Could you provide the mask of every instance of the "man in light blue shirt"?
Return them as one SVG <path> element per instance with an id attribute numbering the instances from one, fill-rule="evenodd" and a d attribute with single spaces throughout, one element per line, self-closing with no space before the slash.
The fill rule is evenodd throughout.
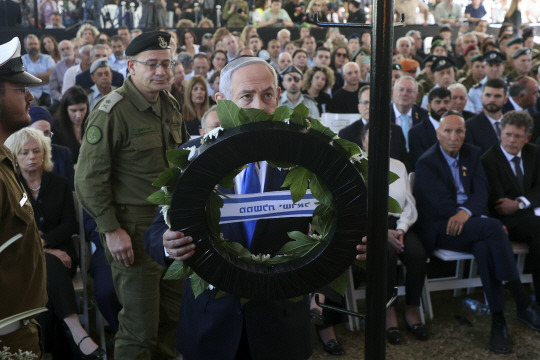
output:
<path id="1" fill-rule="evenodd" d="M 38 37 L 33 34 L 28 34 L 24 40 L 24 45 L 27 53 L 21 57 L 26 71 L 42 80 L 41 85 L 33 87 L 31 89 L 36 105 L 50 106 L 51 102 L 50 91 L 48 83 L 50 74 L 55 63 L 51 56 L 39 53 L 40 46 Z"/>
<path id="2" fill-rule="evenodd" d="M 118 72 L 123 75 L 125 80 L 127 73 L 127 59 L 124 53 L 126 44 L 125 46 L 124 40 L 121 36 L 117 35 L 111 37 L 111 45 L 113 54 L 109 58 L 109 63 L 111 69 Z"/>

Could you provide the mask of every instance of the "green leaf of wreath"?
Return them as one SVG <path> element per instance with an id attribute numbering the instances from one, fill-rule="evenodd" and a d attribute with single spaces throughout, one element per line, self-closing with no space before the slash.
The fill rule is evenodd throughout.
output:
<path id="1" fill-rule="evenodd" d="M 394 213 L 398 214 L 402 212 L 402 210 L 400 204 L 393 198 L 389 196 L 388 201 L 388 210 L 390 213 Z"/>
<path id="2" fill-rule="evenodd" d="M 321 133 L 325 135 L 331 139 L 333 139 L 338 135 L 321 123 L 319 120 L 315 119 L 311 119 L 311 129 L 312 129 Z"/>
<path id="3" fill-rule="evenodd" d="M 190 267 L 183 262 L 181 261 L 174 261 L 168 269 L 165 275 L 164 276 L 164 280 L 184 279 L 185 278 L 190 275 L 192 271 Z"/>
<path id="4" fill-rule="evenodd" d="M 180 168 L 184 168 L 188 161 L 189 153 L 190 155 L 190 150 L 180 149 L 176 149 L 172 150 L 168 150 L 166 153 L 166 159 L 174 165 Z"/>
<path id="5" fill-rule="evenodd" d="M 260 109 L 246 108 L 242 108 L 240 111 L 244 113 L 248 121 L 246 122 L 255 122 L 268 121 L 272 121 L 273 117 L 264 110 Z"/>
<path id="6" fill-rule="evenodd" d="M 303 104 L 299 104 L 294 108 L 292 113 L 290 117 L 290 123 L 294 123 L 297 124 L 301 126 L 305 126 L 305 120 L 309 115 L 309 109 Z"/>
<path id="7" fill-rule="evenodd" d="M 299 257 L 304 255 L 310 251 L 320 243 L 320 241 L 316 240 L 309 236 L 301 232 L 297 231 L 288 232 L 288 236 L 296 241 L 291 241 L 286 243 L 278 252 L 280 254 L 293 257 Z"/>
<path id="8" fill-rule="evenodd" d="M 172 194 L 167 194 L 161 189 L 148 196 L 147 200 L 152 203 L 154 204 L 163 205 L 169 205 L 171 204 Z"/>
<path id="9" fill-rule="evenodd" d="M 290 187 L 291 197 L 294 203 L 300 201 L 305 195 L 307 191 L 308 185 L 308 179 L 310 178 L 312 173 L 307 169 L 299 166 L 289 171 L 281 187 Z"/>
<path id="10" fill-rule="evenodd" d="M 321 182 L 316 174 L 312 173 L 309 180 L 309 187 L 313 196 L 322 204 L 328 207 L 332 207 L 332 196 L 328 188 Z"/>
<path id="11" fill-rule="evenodd" d="M 198 275 L 195 273 L 193 273 L 190 278 L 191 280 L 191 285 L 194 296 L 196 298 L 205 291 L 208 287 L 209 283 L 204 280 Z"/>
<path id="12" fill-rule="evenodd" d="M 283 122 L 288 119 L 290 119 L 291 115 L 293 114 L 293 110 L 290 106 L 286 105 L 282 105 L 276 109 L 272 115 L 272 120 L 274 121 L 278 121 Z"/>
<path id="13" fill-rule="evenodd" d="M 220 238 L 221 229 L 220 231 L 219 221 L 221 216 L 221 209 L 223 206 L 223 199 L 213 191 L 209 195 L 207 202 L 206 210 L 207 222 L 209 230 L 211 234 L 214 238 Z"/>
<path id="14" fill-rule="evenodd" d="M 179 176 L 181 172 L 181 170 L 177 167 L 173 167 L 175 168 L 168 168 L 159 176 L 157 180 L 152 183 L 153 186 L 158 187 L 169 186 L 174 187 Z"/>
<path id="15" fill-rule="evenodd" d="M 347 287 L 348 280 L 348 276 L 347 272 L 344 272 L 344 273 L 330 283 L 331 288 L 335 290 L 337 292 L 342 295 L 344 295 Z"/>
<path id="16" fill-rule="evenodd" d="M 362 153 L 359 147 L 356 143 L 343 139 L 340 138 L 333 141 L 333 143 L 339 147 L 342 151 L 350 157 L 354 155 Z"/>
<path id="17" fill-rule="evenodd" d="M 239 116 L 240 109 L 233 101 L 229 100 L 218 100 L 217 110 L 218 116 L 220 120 L 220 126 L 225 129 L 229 129 L 238 126 L 242 125 Z"/>
<path id="18" fill-rule="evenodd" d="M 251 254 L 249 250 L 247 249 L 241 244 L 237 242 L 228 242 L 228 241 L 223 244 L 227 251 L 237 258 L 241 258 L 246 259 L 251 258 Z"/>
<path id="19" fill-rule="evenodd" d="M 393 183 L 400 178 L 399 177 L 399 176 L 393 172 L 391 170 L 389 173 L 389 185 Z"/>

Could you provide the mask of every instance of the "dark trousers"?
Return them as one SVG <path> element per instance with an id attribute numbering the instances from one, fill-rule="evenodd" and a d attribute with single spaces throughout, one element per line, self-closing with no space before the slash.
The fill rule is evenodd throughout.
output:
<path id="1" fill-rule="evenodd" d="M 389 300 L 392 296 L 393 289 L 397 284 L 397 278 L 399 269 L 396 265 L 399 257 L 405 268 L 406 305 L 420 306 L 420 298 L 426 274 L 426 270 L 427 254 L 420 239 L 414 231 L 408 231 L 404 237 L 404 251 L 398 255 L 394 249 L 389 243 L 388 270 L 388 280 L 387 297 Z"/>
<path id="2" fill-rule="evenodd" d="M 478 271 L 481 278 L 483 287 L 491 312 L 502 312 L 504 307 L 503 298 L 503 290 L 502 281 L 518 281 L 519 277 L 512 249 L 508 237 L 502 227 L 502 223 L 497 219 L 485 217 L 471 217 L 465 224 L 462 233 L 457 236 L 452 236 L 446 235 L 446 224 L 438 231 L 438 235 L 436 243 L 436 247 L 449 250 L 463 252 L 471 252 L 474 256 L 478 266 Z"/>
<path id="3" fill-rule="evenodd" d="M 519 212 L 503 221 L 507 227 L 511 241 L 524 242 L 529 246 L 529 253 L 527 256 L 527 263 L 533 276 L 533 280 L 537 302 L 540 301 L 540 217 L 535 216 L 532 211 L 529 212 Z"/>

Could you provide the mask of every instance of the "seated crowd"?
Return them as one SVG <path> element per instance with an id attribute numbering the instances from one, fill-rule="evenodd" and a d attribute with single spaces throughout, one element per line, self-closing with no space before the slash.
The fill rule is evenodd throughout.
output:
<path id="1" fill-rule="evenodd" d="M 421 32 L 412 30 L 396 41 L 392 67 L 391 170 L 400 175 L 400 180 L 390 186 L 390 194 L 401 204 L 402 214 L 388 214 L 389 290 L 396 284 L 397 258 L 407 267 L 405 316 L 407 328 L 418 340 L 426 341 L 429 336 L 417 313 L 429 254 L 436 248 L 472 252 L 477 260 L 492 319 L 490 350 L 506 354 L 511 348 L 502 303 L 503 280 L 515 300 L 518 320 L 540 332 L 540 308 L 531 302 L 520 282 L 509 241 L 527 242 L 531 259 L 540 257 L 540 211 L 540 137 L 540 113 L 539 84 L 540 46 L 534 42 L 534 28 L 502 27 L 498 37 L 488 36 L 480 18 L 452 43 L 452 27 L 442 26 L 425 54 Z M 60 284 L 48 283 L 50 313 L 41 317 L 47 337 L 57 336 L 52 327 L 63 319 L 81 353 L 100 358 L 102 351 L 87 335 L 75 319 L 72 289 L 68 286 L 77 261 L 71 245 L 62 237 L 51 243 L 47 235 L 50 229 L 74 232 L 71 193 L 74 173 L 88 115 L 100 101 L 121 86 L 129 74 L 125 49 L 140 30 L 118 29 L 118 34 L 110 37 L 89 24 L 81 26 L 75 39 L 58 41 L 50 35 L 25 37 L 23 61 L 26 71 L 43 80 L 41 85 L 32 87 L 31 127 L 44 133 L 25 130 L 6 143 L 20 163 L 20 176 L 35 208 L 44 210 L 35 212 L 46 254 L 48 276 Z M 325 41 L 317 41 L 307 26 L 300 26 L 300 38 L 293 40 L 288 29 L 276 30 L 276 37 L 264 44 L 255 26 L 247 25 L 247 2 L 227 0 L 223 16 L 234 26 L 245 28 L 240 34 L 223 27 L 199 40 L 191 28 L 169 30 L 172 64 L 169 91 L 179 104 L 189 135 L 203 135 L 220 124 L 214 115 L 222 68 L 242 54 L 261 57 L 277 71 L 281 90 L 279 105 L 298 106 L 301 102 L 310 110 L 309 117 L 320 119 L 324 113 L 358 114 L 358 120 L 340 130 L 339 136 L 356 143 L 367 151 L 369 129 L 371 38 L 368 32 L 343 37 L 336 27 L 330 30 Z M 117 316 L 121 308 L 114 292 L 111 273 L 93 219 L 85 214 L 85 233 L 95 246 L 90 267 L 97 305 L 114 333 L 119 327 Z M 334 355 L 345 354 L 332 328 L 341 320 L 320 307 L 311 299 L 311 317 L 326 351 Z M 281 9 L 281 0 L 272 0 L 267 10 L 259 12 L 259 26 L 286 27 L 306 20 L 287 4 Z M 401 340 L 395 307 L 387 310 L 387 339 L 392 344 L 399 344 Z M 44 163 L 41 170 L 26 170 L 23 161 L 36 147 Z M 340 306 L 344 299 L 327 288 L 317 290 L 322 300 Z M 531 261 L 536 299 L 540 302 L 540 268 L 537 261 Z M 48 200 L 48 183 L 54 184 L 64 196 Z M 51 200 L 61 202 L 62 214 L 48 214 Z M 436 23 L 445 24 L 447 9 L 434 11 Z M 326 1 L 312 0 L 305 11 L 307 15 Z M 417 174 L 413 190 L 406 177 L 413 170 Z M 61 287 L 63 302 L 51 294 L 53 287 Z M 349 16 L 358 11 L 351 2 L 348 7 Z M 43 192 L 34 189 L 37 175 Z M 54 351 L 53 340 L 45 343 Z M 182 9 L 174 14 L 181 20 Z M 65 177 L 65 182 L 56 180 L 57 176 Z"/>

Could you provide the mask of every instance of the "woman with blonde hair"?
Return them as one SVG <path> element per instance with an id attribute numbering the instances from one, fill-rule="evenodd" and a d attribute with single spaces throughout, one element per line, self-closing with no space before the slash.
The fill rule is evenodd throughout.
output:
<path id="1" fill-rule="evenodd" d="M 512 0 L 504 18 L 504 23 L 508 23 L 512 24 L 513 30 L 513 35 L 518 37 L 519 33 L 519 28 L 522 22 L 522 15 L 520 9 L 519 10 L 521 0 Z"/>
<path id="2" fill-rule="evenodd" d="M 312 66 L 307 71 L 304 76 L 302 87 L 302 93 L 309 95 L 316 101 L 320 114 L 326 112 L 327 104 L 331 103 L 331 98 L 327 91 L 332 88 L 334 84 L 334 73 L 328 66 Z"/>
<path id="3" fill-rule="evenodd" d="M 240 39 L 244 45 L 247 45 L 251 36 L 255 35 L 259 35 L 258 34 L 256 26 L 252 25 L 248 25 L 243 28 L 243 29 L 240 36 Z"/>
<path id="4" fill-rule="evenodd" d="M 200 75 L 194 75 L 188 80 L 184 94 L 184 102 L 182 110 L 182 114 L 185 121 L 187 130 L 190 135 L 199 135 L 200 124 L 200 120 L 209 107 L 209 100 L 206 79 Z"/>
<path id="5" fill-rule="evenodd" d="M 96 38 L 98 38 L 99 34 L 99 30 L 94 26 L 90 24 L 83 24 L 79 29 L 76 36 L 82 40 L 83 44 L 88 44 L 93 45 L 95 42 Z"/>
<path id="6" fill-rule="evenodd" d="M 39 315 L 38 320 L 42 327 L 46 346 L 50 345 L 53 352 L 66 350 L 54 346 L 62 341 L 56 338 L 55 325 L 62 321 L 67 327 L 72 338 L 72 347 L 75 353 L 69 358 L 100 359 L 106 354 L 90 337 L 80 323 L 77 313 L 77 303 L 72 279 L 76 272 L 78 261 L 72 236 L 78 229 L 71 187 L 68 180 L 51 172 L 52 168 L 50 139 L 46 137 L 41 131 L 31 128 L 24 128 L 11 135 L 4 143 L 13 153 L 20 180 L 29 196 L 45 255 L 46 263 L 48 300 L 47 307 L 49 311 Z"/>

